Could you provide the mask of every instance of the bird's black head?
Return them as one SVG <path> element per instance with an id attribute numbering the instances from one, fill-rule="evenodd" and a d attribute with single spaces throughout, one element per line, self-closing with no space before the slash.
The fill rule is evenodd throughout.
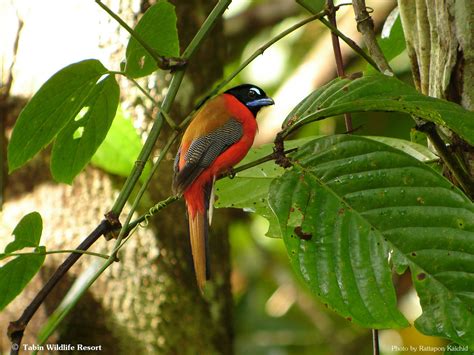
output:
<path id="1" fill-rule="evenodd" d="M 243 84 L 230 89 L 225 92 L 234 96 L 242 103 L 256 116 L 258 112 L 262 107 L 272 105 L 275 103 L 271 98 L 267 97 L 266 93 L 260 88 L 254 85 L 248 84 Z"/>

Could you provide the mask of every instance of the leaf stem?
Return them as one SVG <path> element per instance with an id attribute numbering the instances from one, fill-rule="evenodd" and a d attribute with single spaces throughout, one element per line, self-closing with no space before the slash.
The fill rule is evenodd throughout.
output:
<path id="1" fill-rule="evenodd" d="M 71 254 L 84 254 L 99 257 L 104 259 L 108 259 L 109 255 L 94 252 L 86 251 L 88 250 L 70 249 L 65 249 L 63 250 L 40 251 L 13 253 L 0 253 L 0 259 L 1 259 L 14 256 L 31 255 L 38 255 L 61 254 L 66 253 Z"/>
<path id="2" fill-rule="evenodd" d="M 251 55 L 233 72 L 229 75 L 214 88 L 206 97 L 207 98 L 216 94 L 234 78 L 246 67 L 254 60 L 259 56 L 263 54 L 265 50 L 286 36 L 310 22 L 321 18 L 327 14 L 324 10 L 301 21 L 290 27 L 273 38 L 260 47 Z"/>
<path id="3" fill-rule="evenodd" d="M 342 40 L 357 54 L 367 61 L 367 62 L 378 71 L 380 70 L 377 65 L 371 57 L 351 39 L 343 34 L 343 33 L 331 24 L 330 22 L 323 18 L 320 18 L 319 21 L 327 27 Z M 313 10 L 305 5 L 303 2 L 298 1 L 299 5 L 300 5 L 313 14 Z M 336 10 L 342 6 L 347 5 L 353 5 L 351 4 L 341 4 L 335 7 Z"/>
<path id="4" fill-rule="evenodd" d="M 168 113 L 162 109 L 160 103 L 153 98 L 148 91 L 147 91 L 134 79 L 128 76 L 127 75 L 127 79 L 129 79 L 146 97 L 151 100 L 154 105 L 159 111 L 163 116 L 165 120 L 170 127 L 171 129 L 175 130 L 179 129 L 177 125 Z"/>
<path id="5" fill-rule="evenodd" d="M 140 85 L 137 80 L 127 75 L 125 72 L 121 71 L 113 71 L 111 70 L 107 72 L 110 74 L 115 74 L 123 76 L 134 84 L 153 104 L 163 115 L 166 121 L 170 127 L 171 128 L 175 130 L 179 128 L 178 127 L 174 121 L 168 113 L 162 110 L 160 103 L 153 97 L 152 98 L 151 94 Z"/>
<path id="6" fill-rule="evenodd" d="M 333 49 L 338 77 L 345 77 L 343 60 L 338 36 L 333 32 L 331 32 L 331 36 Z M 329 21 L 334 28 L 337 29 L 336 14 L 336 9 L 333 0 L 326 0 L 328 11 L 328 17 Z M 353 130 L 352 122 L 352 118 L 350 113 L 344 113 L 345 124 L 347 132 L 352 132 Z"/>

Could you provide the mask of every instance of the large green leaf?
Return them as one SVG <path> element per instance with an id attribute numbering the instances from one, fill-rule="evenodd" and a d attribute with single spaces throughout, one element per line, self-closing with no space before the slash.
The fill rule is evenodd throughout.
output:
<path id="1" fill-rule="evenodd" d="M 268 202 L 268 190 L 273 179 L 280 176 L 284 173 L 284 169 L 275 164 L 272 160 L 257 166 L 239 173 L 232 179 L 228 178 L 222 179 L 216 182 L 215 190 L 216 200 L 215 207 L 240 208 L 250 212 L 254 212 L 264 217 L 270 222 L 267 236 L 272 237 L 281 237 L 278 222 L 269 207 Z M 273 148 L 273 144 L 268 144 L 261 147 L 251 149 L 240 165 L 249 163 L 272 153 Z M 302 139 L 286 142 L 285 147 L 288 149 L 299 146 L 308 141 L 308 139 Z"/>
<path id="2" fill-rule="evenodd" d="M 349 112 L 378 111 L 392 111 L 403 112 L 449 128 L 458 134 L 470 143 L 474 145 L 474 112 L 469 111 L 454 103 L 426 96 L 419 93 L 412 87 L 395 78 L 379 74 L 373 74 L 356 79 L 336 79 L 318 89 L 300 102 L 285 120 L 284 127 L 291 125 L 293 130 L 305 124 L 328 117 Z"/>
<path id="3" fill-rule="evenodd" d="M 33 277 L 37 273 L 44 261 L 46 255 L 23 255 L 17 257 L 0 268 L 0 310 L 6 307 L 25 287 Z M 44 251 L 44 247 L 39 247 L 40 249 Z"/>
<path id="4" fill-rule="evenodd" d="M 35 274 L 37 273 L 44 261 L 45 255 L 32 255 L 25 255 L 17 256 L 12 260 L 0 267 L 0 311 L 7 306 L 24 288 Z M 37 250 L 44 253 L 46 248 L 39 246 L 40 239 L 42 231 L 42 220 L 40 215 L 36 212 L 32 212 L 22 218 L 15 228 L 13 232 L 15 236 L 15 240 L 7 245 L 5 249 L 5 253 L 12 253 L 26 247 L 33 247 Z M 0 260 L 7 256 L 0 254 Z"/>
<path id="5" fill-rule="evenodd" d="M 129 175 L 135 163 L 143 144 L 132 122 L 129 118 L 125 117 L 123 111 L 119 108 L 117 114 L 105 139 L 95 153 L 90 162 L 110 173 L 125 177 Z M 151 168 L 148 162 L 141 177 L 145 178 Z"/>
<path id="6" fill-rule="evenodd" d="M 215 207 L 241 208 L 247 211 L 256 213 L 266 218 L 269 222 L 269 229 L 266 236 L 273 237 L 281 237 L 279 226 L 275 216 L 269 207 L 268 202 L 268 193 L 271 182 L 276 178 L 282 175 L 285 170 L 274 163 L 274 161 L 270 161 L 238 173 L 233 179 L 227 178 L 220 180 L 216 183 L 216 200 Z M 367 137 L 367 138 L 376 140 L 401 150 L 421 161 L 428 161 L 437 158 L 427 147 L 405 140 L 387 137 Z M 257 148 L 252 148 L 240 165 L 250 163 L 271 153 L 273 149 L 273 144 L 267 144 Z M 286 149 L 299 147 L 308 142 L 315 139 L 315 137 L 309 137 L 285 142 Z"/>
<path id="7" fill-rule="evenodd" d="M 414 324 L 424 333 L 448 338 L 460 344 L 474 346 L 474 205 L 465 195 L 432 169 L 401 151 L 362 137 L 344 135 L 322 138 L 306 144 L 293 155 L 295 166 L 270 185 L 269 202 L 278 219 L 292 264 L 313 292 L 338 313 L 364 326 L 379 328 L 407 325 L 396 309 L 396 301 L 391 279 L 390 261 L 398 271 L 410 268 L 424 313 Z"/>
<path id="8" fill-rule="evenodd" d="M 64 68 L 52 76 L 31 99 L 21 113 L 14 127 L 8 147 L 8 163 L 10 172 L 22 166 L 51 141 L 78 113 L 98 80 L 108 70 L 97 60 L 86 60 L 71 65 Z"/>
<path id="9" fill-rule="evenodd" d="M 53 147 L 51 161 L 51 171 L 54 178 L 58 181 L 70 184 L 76 175 L 84 168 L 96 151 L 106 136 L 114 118 L 118 106 L 120 90 L 118 85 L 113 75 L 109 75 L 94 86 L 82 109 L 74 119 L 70 121 L 62 131 L 58 134 Z"/>
<path id="10" fill-rule="evenodd" d="M 166 1 L 160 1 L 148 9 L 135 27 L 135 31 L 145 43 L 153 49 L 158 55 L 166 57 L 177 57 L 179 54 L 179 42 L 176 24 L 177 20 L 175 12 L 174 6 Z M 134 78 L 142 77 L 147 75 L 158 69 L 157 63 L 154 59 L 136 39 L 132 37 L 127 45 L 126 54 L 126 61 L 125 72 L 130 76 Z"/>

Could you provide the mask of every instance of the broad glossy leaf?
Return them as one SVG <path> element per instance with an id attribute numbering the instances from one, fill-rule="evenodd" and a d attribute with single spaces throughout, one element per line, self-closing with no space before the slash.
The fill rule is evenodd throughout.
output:
<path id="1" fill-rule="evenodd" d="M 109 75 L 94 86 L 81 111 L 66 126 L 58 135 L 53 146 L 51 161 L 51 171 L 54 178 L 58 181 L 70 184 L 74 178 L 87 164 L 105 138 L 114 118 L 118 106 L 120 89 L 113 75 Z"/>
<path id="2" fill-rule="evenodd" d="M 109 173 L 125 177 L 129 175 L 133 167 L 143 145 L 139 136 L 130 119 L 125 117 L 122 110 L 118 107 L 117 114 L 105 139 L 95 153 L 91 160 L 92 164 L 104 170 Z M 148 163 L 142 176 L 146 176 L 150 167 Z"/>
<path id="3" fill-rule="evenodd" d="M 269 202 L 278 219 L 292 264 L 314 293 L 339 313 L 366 327 L 390 327 L 407 325 L 396 309 L 396 301 L 391 279 L 390 259 L 398 272 L 410 267 L 424 313 L 414 324 L 424 333 L 448 338 L 460 344 L 474 345 L 474 206 L 464 194 L 431 169 L 403 152 L 374 141 L 360 137 L 343 135 L 323 138 L 307 144 L 294 154 L 295 167 L 271 184 Z"/>
<path id="4" fill-rule="evenodd" d="M 8 244 L 5 249 L 5 253 L 11 253 L 26 247 L 38 247 L 42 232 L 42 220 L 41 215 L 37 212 L 33 212 L 24 216 L 20 221 L 15 228 L 12 233 L 15 237 L 14 241 Z"/>
<path id="5" fill-rule="evenodd" d="M 284 173 L 284 169 L 275 164 L 272 160 L 239 173 L 232 179 L 227 178 L 216 181 L 216 200 L 215 207 L 241 208 L 247 211 L 256 213 L 266 218 L 269 222 L 269 229 L 266 235 L 269 237 L 281 237 L 280 230 L 275 216 L 269 207 L 268 202 L 268 193 L 271 182 Z M 368 137 L 366 138 L 377 140 L 401 150 L 421 161 L 426 161 L 436 159 L 436 156 L 426 147 L 407 141 L 400 139 L 385 137 Z M 271 153 L 273 149 L 273 144 L 267 144 L 257 148 L 252 148 L 239 166 L 255 161 Z M 285 148 L 288 149 L 299 147 L 306 143 L 315 139 L 317 137 L 309 137 L 285 142 Z"/>
<path id="6" fill-rule="evenodd" d="M 419 93 L 412 87 L 395 78 L 379 74 L 373 74 L 356 79 L 335 79 L 317 90 L 300 102 L 285 120 L 284 127 L 291 125 L 295 129 L 305 124 L 328 117 L 349 112 L 380 111 L 390 111 L 403 112 L 426 120 L 451 129 L 470 143 L 474 145 L 474 112 L 469 111 L 454 103 L 426 96 Z"/>
<path id="7" fill-rule="evenodd" d="M 55 74 L 45 83 L 31 99 L 21 113 L 14 127 L 8 147 L 8 163 L 10 173 L 27 162 L 52 140 L 78 113 L 98 80 L 107 70 L 100 61 L 91 59 L 79 62 L 66 67 Z"/>
<path id="8" fill-rule="evenodd" d="M 158 55 L 166 57 L 175 57 L 179 56 L 179 42 L 176 24 L 177 20 L 175 12 L 174 6 L 166 1 L 160 1 L 148 9 L 135 27 L 136 32 Z M 134 78 L 142 77 L 147 75 L 158 69 L 157 63 L 153 58 L 138 41 L 132 37 L 127 46 L 125 72 L 130 76 Z"/>
<path id="9" fill-rule="evenodd" d="M 394 138 L 390 137 L 376 136 L 367 136 L 366 138 L 374 140 L 388 145 L 401 151 L 402 151 L 420 161 L 424 162 L 433 160 L 438 159 L 438 156 L 436 155 L 430 150 L 425 146 L 417 143 L 401 139 Z"/>
<path id="10" fill-rule="evenodd" d="M 24 288 L 38 271 L 43 263 L 46 255 L 25 255 L 19 256 L 9 262 L 1 267 L 0 268 L 0 311 L 13 300 Z M 45 248 L 39 246 L 39 250 L 44 252 Z"/>

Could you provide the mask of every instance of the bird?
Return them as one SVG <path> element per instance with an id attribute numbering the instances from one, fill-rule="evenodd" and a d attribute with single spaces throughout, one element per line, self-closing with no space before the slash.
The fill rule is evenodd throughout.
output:
<path id="1" fill-rule="evenodd" d="M 197 111 L 183 135 L 174 163 L 174 173 L 172 187 L 174 193 L 179 197 L 183 196 L 186 203 L 188 219 L 190 241 L 195 274 L 198 287 L 203 292 L 206 281 L 210 278 L 208 237 L 208 230 L 212 214 L 213 185 L 216 178 L 223 173 L 228 172 L 245 157 L 252 145 L 258 128 L 256 120 L 257 114 L 262 107 L 273 105 L 274 101 L 260 87 L 250 84 L 243 84 L 232 88 L 206 101 Z"/>

